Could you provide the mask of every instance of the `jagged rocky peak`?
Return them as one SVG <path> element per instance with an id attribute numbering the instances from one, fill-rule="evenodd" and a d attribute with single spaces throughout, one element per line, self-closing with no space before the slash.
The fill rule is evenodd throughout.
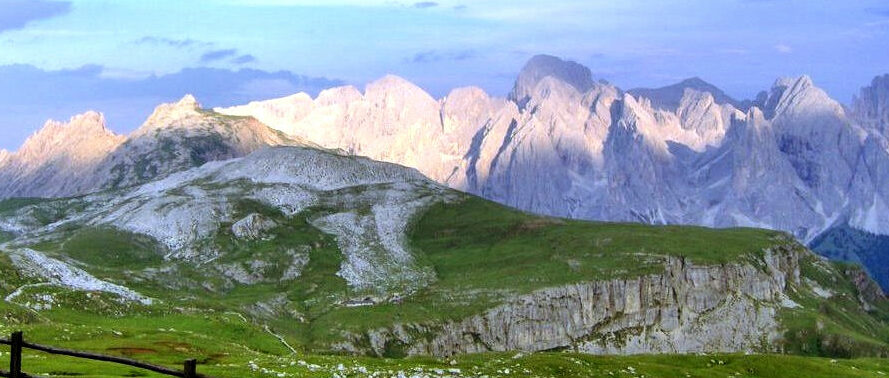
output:
<path id="1" fill-rule="evenodd" d="M 152 128 L 156 127 L 169 126 L 175 121 L 184 119 L 196 116 L 200 114 L 201 106 L 193 95 L 187 94 L 177 102 L 173 103 L 167 103 L 157 106 L 154 111 L 142 127 Z"/>
<path id="2" fill-rule="evenodd" d="M 78 134 L 90 133 L 97 134 L 114 134 L 107 129 L 104 114 L 93 111 L 87 111 L 87 112 L 73 116 L 66 122 L 52 120 L 48 120 L 42 129 L 35 134 L 57 133 L 61 132 L 65 133 Z"/>
<path id="3" fill-rule="evenodd" d="M 799 115 L 804 115 L 808 117 L 825 115 L 825 113 L 840 116 L 844 113 L 841 105 L 829 97 L 827 93 L 817 87 L 808 75 L 803 75 L 796 77 L 783 77 L 776 80 L 769 92 L 761 92 L 753 103 L 762 109 L 766 118 L 771 119 L 783 114 L 792 117 Z"/>
<path id="4" fill-rule="evenodd" d="M 853 99 L 852 106 L 852 111 L 856 119 L 860 121 L 863 125 L 876 129 L 882 132 L 886 135 L 889 130 L 889 73 L 881 76 L 877 76 L 872 80 L 871 85 L 861 89 L 860 94 Z"/>
<path id="5" fill-rule="evenodd" d="M 106 122 L 103 114 L 95 111 L 89 111 L 72 117 L 66 122 L 51 120 L 47 121 L 42 128 L 27 139 L 19 150 L 19 155 L 38 154 L 50 155 L 60 151 L 67 151 L 82 148 L 89 148 L 93 146 L 115 144 L 120 142 L 124 138 L 110 131 L 106 126 Z"/>
<path id="6" fill-rule="evenodd" d="M 568 84 L 575 88 L 579 93 L 585 93 L 595 85 L 591 71 L 586 67 L 573 61 L 569 61 L 548 55 L 538 55 L 531 58 L 522 69 L 508 98 L 523 107 L 534 93 L 538 83 L 547 77 L 552 77 Z"/>
<path id="7" fill-rule="evenodd" d="M 714 85 L 709 83 L 698 77 L 692 77 L 675 84 L 658 88 L 637 88 L 627 91 L 637 97 L 644 97 L 650 99 L 653 107 L 664 110 L 675 111 L 680 107 L 682 99 L 686 96 L 686 92 L 692 91 L 708 93 L 712 96 L 714 101 L 719 104 L 729 104 L 738 109 L 744 110 L 750 105 L 734 99 L 726 94 L 720 89 Z"/>

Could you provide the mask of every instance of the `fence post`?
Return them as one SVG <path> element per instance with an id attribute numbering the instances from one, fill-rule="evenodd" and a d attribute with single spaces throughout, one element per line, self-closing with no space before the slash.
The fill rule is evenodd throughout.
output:
<path id="1" fill-rule="evenodd" d="M 184 377 L 187 378 L 197 378 L 196 367 L 196 360 L 194 359 L 187 359 L 189 360 L 185 360 L 184 367 Z"/>
<path id="2" fill-rule="evenodd" d="M 23 337 L 22 331 L 17 331 L 12 333 L 10 339 L 11 343 L 10 366 L 10 376 L 13 378 L 20 378 L 22 369 L 21 360 Z"/>

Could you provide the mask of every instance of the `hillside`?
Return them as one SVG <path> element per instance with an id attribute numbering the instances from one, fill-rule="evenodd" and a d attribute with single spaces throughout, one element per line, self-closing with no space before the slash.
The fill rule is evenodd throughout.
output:
<path id="1" fill-rule="evenodd" d="M 557 351 L 599 354 L 785 352 L 810 356 L 861 357 L 889 355 L 889 305 L 875 284 L 857 268 L 825 262 L 781 232 L 740 228 L 719 230 L 695 227 L 589 222 L 531 215 L 440 186 L 408 168 L 311 148 L 280 147 L 262 149 L 245 157 L 211 163 L 138 186 L 61 199 L 17 199 L 0 202 L 0 226 L 7 241 L 0 246 L 0 292 L 5 320 L 0 333 L 22 328 L 34 341 L 171 363 L 188 356 L 201 358 L 201 370 L 227 376 L 252 368 L 303 375 L 314 368 L 322 375 L 342 363 L 353 369 L 412 369 L 468 371 L 473 368 L 494 373 L 514 368 L 512 354 L 475 356 L 479 353 Z M 540 373 L 595 371 L 633 360 L 642 369 L 721 371 L 722 366 L 693 356 L 676 366 L 654 358 L 596 359 L 575 354 L 532 354 L 516 365 Z M 786 358 L 791 362 L 830 370 L 852 366 L 882 370 L 882 361 L 843 361 L 843 365 Z M 726 356 L 740 368 L 762 369 L 763 358 Z M 50 369 L 82 369 L 36 359 L 25 362 Z M 338 356 L 343 355 L 384 357 L 433 356 L 392 361 Z"/>

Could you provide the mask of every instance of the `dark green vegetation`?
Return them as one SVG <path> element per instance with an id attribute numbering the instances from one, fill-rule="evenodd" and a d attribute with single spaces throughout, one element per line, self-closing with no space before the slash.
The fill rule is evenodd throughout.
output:
<path id="1" fill-rule="evenodd" d="M 10 199 L 0 200 L 0 217 L 12 216 L 19 211 L 24 211 L 34 223 L 41 226 L 50 224 L 59 220 L 74 212 L 82 210 L 86 207 L 86 203 L 76 199 L 64 200 L 59 200 L 40 198 L 14 198 Z"/>
<path id="2" fill-rule="evenodd" d="M 821 235 L 809 244 L 812 250 L 830 258 L 834 260 L 847 261 L 858 263 L 866 267 L 871 275 L 885 290 L 889 288 L 889 236 L 878 235 L 852 228 L 846 225 L 842 225 L 831 229 Z"/>
<path id="3" fill-rule="evenodd" d="M 409 227 L 409 244 L 418 261 L 435 272 L 436 282 L 400 302 L 348 309 L 342 302 L 375 293 L 352 291 L 337 274 L 343 259 L 335 239 L 312 226 L 311 220 L 340 209 L 336 203 L 313 207 L 289 217 L 274 208 L 252 200 L 234 199 L 234 220 L 256 212 L 278 224 L 258 240 L 236 239 L 228 222 L 201 247 L 220 252 L 211 262 L 173 262 L 162 259 L 169 251 L 150 238 L 109 228 L 82 227 L 60 230 L 57 237 L 30 246 L 58 259 L 73 263 L 102 279 L 125 286 L 158 300 L 150 306 L 119 303 L 112 295 L 26 287 L 16 303 L 0 302 L 0 335 L 22 328 L 33 342 L 127 356 L 177 367 L 184 358 L 199 357 L 202 372 L 224 376 L 259 376 L 249 362 L 272 371 L 305 376 L 329 376 L 343 363 L 348 374 L 365 377 L 364 371 L 460 370 L 475 375 L 587 376 L 591 375 L 701 377 L 735 375 L 769 377 L 788 376 L 788 371 L 806 371 L 806 377 L 872 376 L 878 371 L 889 372 L 889 363 L 876 359 L 831 359 L 768 355 L 594 357 L 564 353 L 537 353 L 514 358 L 515 353 L 472 355 L 446 360 L 431 358 L 390 359 L 328 355 L 332 345 L 343 338 L 343 331 L 357 334 L 398 323 L 433 324 L 477 314 L 515 295 L 571 283 L 636 276 L 660 272 L 666 256 L 682 256 L 692 263 L 706 265 L 758 260 L 764 248 L 791 242 L 784 233 L 751 229 L 712 230 L 707 228 L 585 222 L 529 215 L 471 196 L 462 196 L 458 202 L 434 204 Z M 889 307 L 881 301 L 868 311 L 861 310 L 863 291 L 848 279 L 858 268 L 828 263 L 809 255 L 802 263 L 803 277 L 832 292 L 827 299 L 805 286 L 796 288 L 791 298 L 803 307 L 784 310 L 781 316 L 786 329 L 784 350 L 795 354 L 838 357 L 877 356 L 887 355 Z M 52 358 L 35 354 L 25 359 L 25 366 L 36 373 L 97 375 L 110 370 L 107 364 Z M 0 298 L 37 281 L 17 273 L 4 253 L 0 258 Z M 0 214 L 38 203 L 24 211 L 68 212 L 72 202 L 29 200 L 20 202 L 0 201 Z M 56 297 L 52 308 L 34 312 L 19 305 L 49 291 Z M 287 268 L 303 256 L 308 260 L 298 277 L 287 277 Z M 403 357 L 404 346 L 388 345 L 385 357 Z M 278 336 L 298 351 L 294 355 Z M 119 374 L 137 374 L 127 368 Z"/>
<path id="4" fill-rule="evenodd" d="M 66 256 L 90 265 L 113 267 L 119 269 L 140 269 L 161 264 L 162 256 L 156 242 L 151 238 L 143 235 L 135 234 L 109 227 L 90 227 L 76 230 L 65 241 L 60 251 Z"/>
<path id="5" fill-rule="evenodd" d="M 45 199 L 37 198 L 11 198 L 9 199 L 0 200 L 0 214 L 7 214 L 15 211 L 27 206 L 31 205 L 38 204 L 45 201 Z"/>
<path id="6" fill-rule="evenodd" d="M 785 334 L 787 351 L 796 354 L 815 356 L 825 356 L 850 357 L 863 355 L 889 357 L 889 346 L 885 340 L 889 340 L 889 301 L 872 299 L 882 295 L 877 287 L 858 287 L 853 283 L 855 276 L 865 275 L 860 266 L 841 263 L 827 263 L 810 255 L 801 262 L 801 274 L 824 290 L 820 293 L 799 289 L 790 297 L 802 307 L 791 309 L 784 309 L 782 316 L 782 323 L 787 330 Z M 842 273 L 843 277 L 832 274 L 831 268 Z M 861 306 L 866 302 L 867 311 L 862 311 Z"/>

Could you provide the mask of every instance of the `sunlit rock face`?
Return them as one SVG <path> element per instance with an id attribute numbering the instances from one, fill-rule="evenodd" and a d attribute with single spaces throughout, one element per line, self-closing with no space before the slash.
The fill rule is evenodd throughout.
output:
<path id="1" fill-rule="evenodd" d="M 327 147 L 414 167 L 435 180 L 510 205 L 539 213 L 589 219 L 698 224 L 710 226 L 750 226 L 783 229 L 807 242 L 835 224 L 848 221 L 873 231 L 889 233 L 889 225 L 880 211 L 884 205 L 881 167 L 888 161 L 884 137 L 873 124 L 885 124 L 879 117 L 886 79 L 879 78 L 862 93 L 853 118 L 807 76 L 780 79 L 754 101 L 739 102 L 697 77 L 663 88 L 625 91 L 594 79 L 586 67 L 549 56 L 537 56 L 526 64 L 507 99 L 492 98 L 478 88 L 460 88 L 437 102 L 419 88 L 391 75 L 369 85 L 363 94 L 352 86 L 327 90 L 314 100 L 303 94 L 216 111 L 227 114 L 252 115 L 275 128 Z M 863 113 L 876 120 L 868 124 L 858 121 Z"/>
<path id="2" fill-rule="evenodd" d="M 4 151 L 0 152 L 0 197 L 23 196 L 63 196 L 90 187 L 90 182 L 86 178 L 95 166 L 111 152 L 122 144 L 125 138 L 107 129 L 104 116 L 96 112 L 89 112 L 72 117 L 68 122 L 47 121 L 43 128 L 28 138 L 18 151 L 11 153 Z"/>

